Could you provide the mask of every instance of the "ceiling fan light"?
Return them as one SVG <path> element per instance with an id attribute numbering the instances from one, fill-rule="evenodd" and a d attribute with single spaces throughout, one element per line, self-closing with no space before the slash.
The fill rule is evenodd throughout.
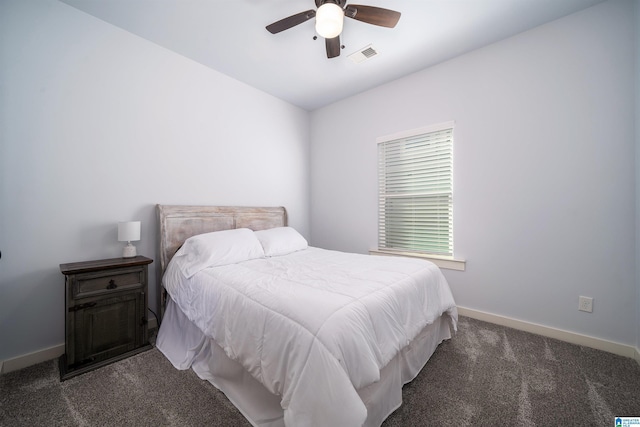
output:
<path id="1" fill-rule="evenodd" d="M 342 32 L 344 16 L 344 12 L 342 8 L 336 4 L 332 3 L 325 3 L 318 8 L 316 14 L 316 23 L 315 28 L 317 33 L 324 38 L 335 38 Z"/>

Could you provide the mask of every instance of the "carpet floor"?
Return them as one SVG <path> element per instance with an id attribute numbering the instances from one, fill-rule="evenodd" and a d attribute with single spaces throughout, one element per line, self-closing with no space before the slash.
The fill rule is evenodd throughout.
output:
<path id="1" fill-rule="evenodd" d="M 459 330 L 454 338 L 441 344 L 417 378 L 403 388 L 403 405 L 384 422 L 383 427 L 404 426 L 614 426 L 616 416 L 640 416 L 640 366 L 635 360 L 460 316 Z M 53 360 L 0 376 L 0 426 L 251 426 L 224 395 L 207 382 L 199 379 L 191 370 L 177 371 L 156 348 L 60 383 L 57 361 Z"/>

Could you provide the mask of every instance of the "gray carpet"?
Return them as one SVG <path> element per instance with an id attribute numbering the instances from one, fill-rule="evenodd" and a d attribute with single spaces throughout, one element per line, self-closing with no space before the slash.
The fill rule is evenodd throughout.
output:
<path id="1" fill-rule="evenodd" d="M 412 426 L 498 426 L 614 426 L 614 416 L 640 416 L 640 365 L 634 360 L 467 318 L 461 316 L 458 335 L 441 345 L 418 377 L 403 389 L 403 405 L 384 422 L 383 427 Z M 0 426 L 250 426 L 224 395 L 207 382 L 201 380 L 191 371 L 177 371 L 156 348 L 61 383 L 56 361 L 45 362 L 25 369 L 0 376 Z"/>

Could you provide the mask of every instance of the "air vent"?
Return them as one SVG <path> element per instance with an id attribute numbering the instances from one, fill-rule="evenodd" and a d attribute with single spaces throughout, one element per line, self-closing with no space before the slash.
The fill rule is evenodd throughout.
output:
<path id="1" fill-rule="evenodd" d="M 354 63 L 360 63 L 373 57 L 378 55 L 378 51 L 370 45 L 369 45 L 348 56 Z"/>

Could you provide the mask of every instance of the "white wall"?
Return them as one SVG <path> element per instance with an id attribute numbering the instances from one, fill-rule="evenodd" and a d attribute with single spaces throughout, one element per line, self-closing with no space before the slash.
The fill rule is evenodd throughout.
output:
<path id="1" fill-rule="evenodd" d="M 117 240 L 117 220 L 142 220 L 142 239 L 137 245 L 138 253 L 156 259 L 150 270 L 150 282 L 155 284 L 157 267 L 155 203 L 286 206 L 291 224 L 307 236 L 309 232 L 308 193 L 309 117 L 308 113 L 54 0 L 1 0 L 0 5 L 0 251 L 0 361 L 64 343 L 64 281 L 58 264 L 120 256 L 122 245 Z M 153 287 L 150 291 L 150 305 L 155 309 L 156 297 Z"/>
<path id="2" fill-rule="evenodd" d="M 634 56 L 633 4 L 625 0 L 604 3 L 313 112 L 311 118 L 311 238 L 315 246 L 365 253 L 377 244 L 376 137 L 455 119 L 454 166 L 454 242 L 456 256 L 467 260 L 467 272 L 444 271 L 460 306 L 630 345 L 637 341 L 635 214 Z M 593 314 L 577 311 L 579 294 L 595 298 Z"/>

